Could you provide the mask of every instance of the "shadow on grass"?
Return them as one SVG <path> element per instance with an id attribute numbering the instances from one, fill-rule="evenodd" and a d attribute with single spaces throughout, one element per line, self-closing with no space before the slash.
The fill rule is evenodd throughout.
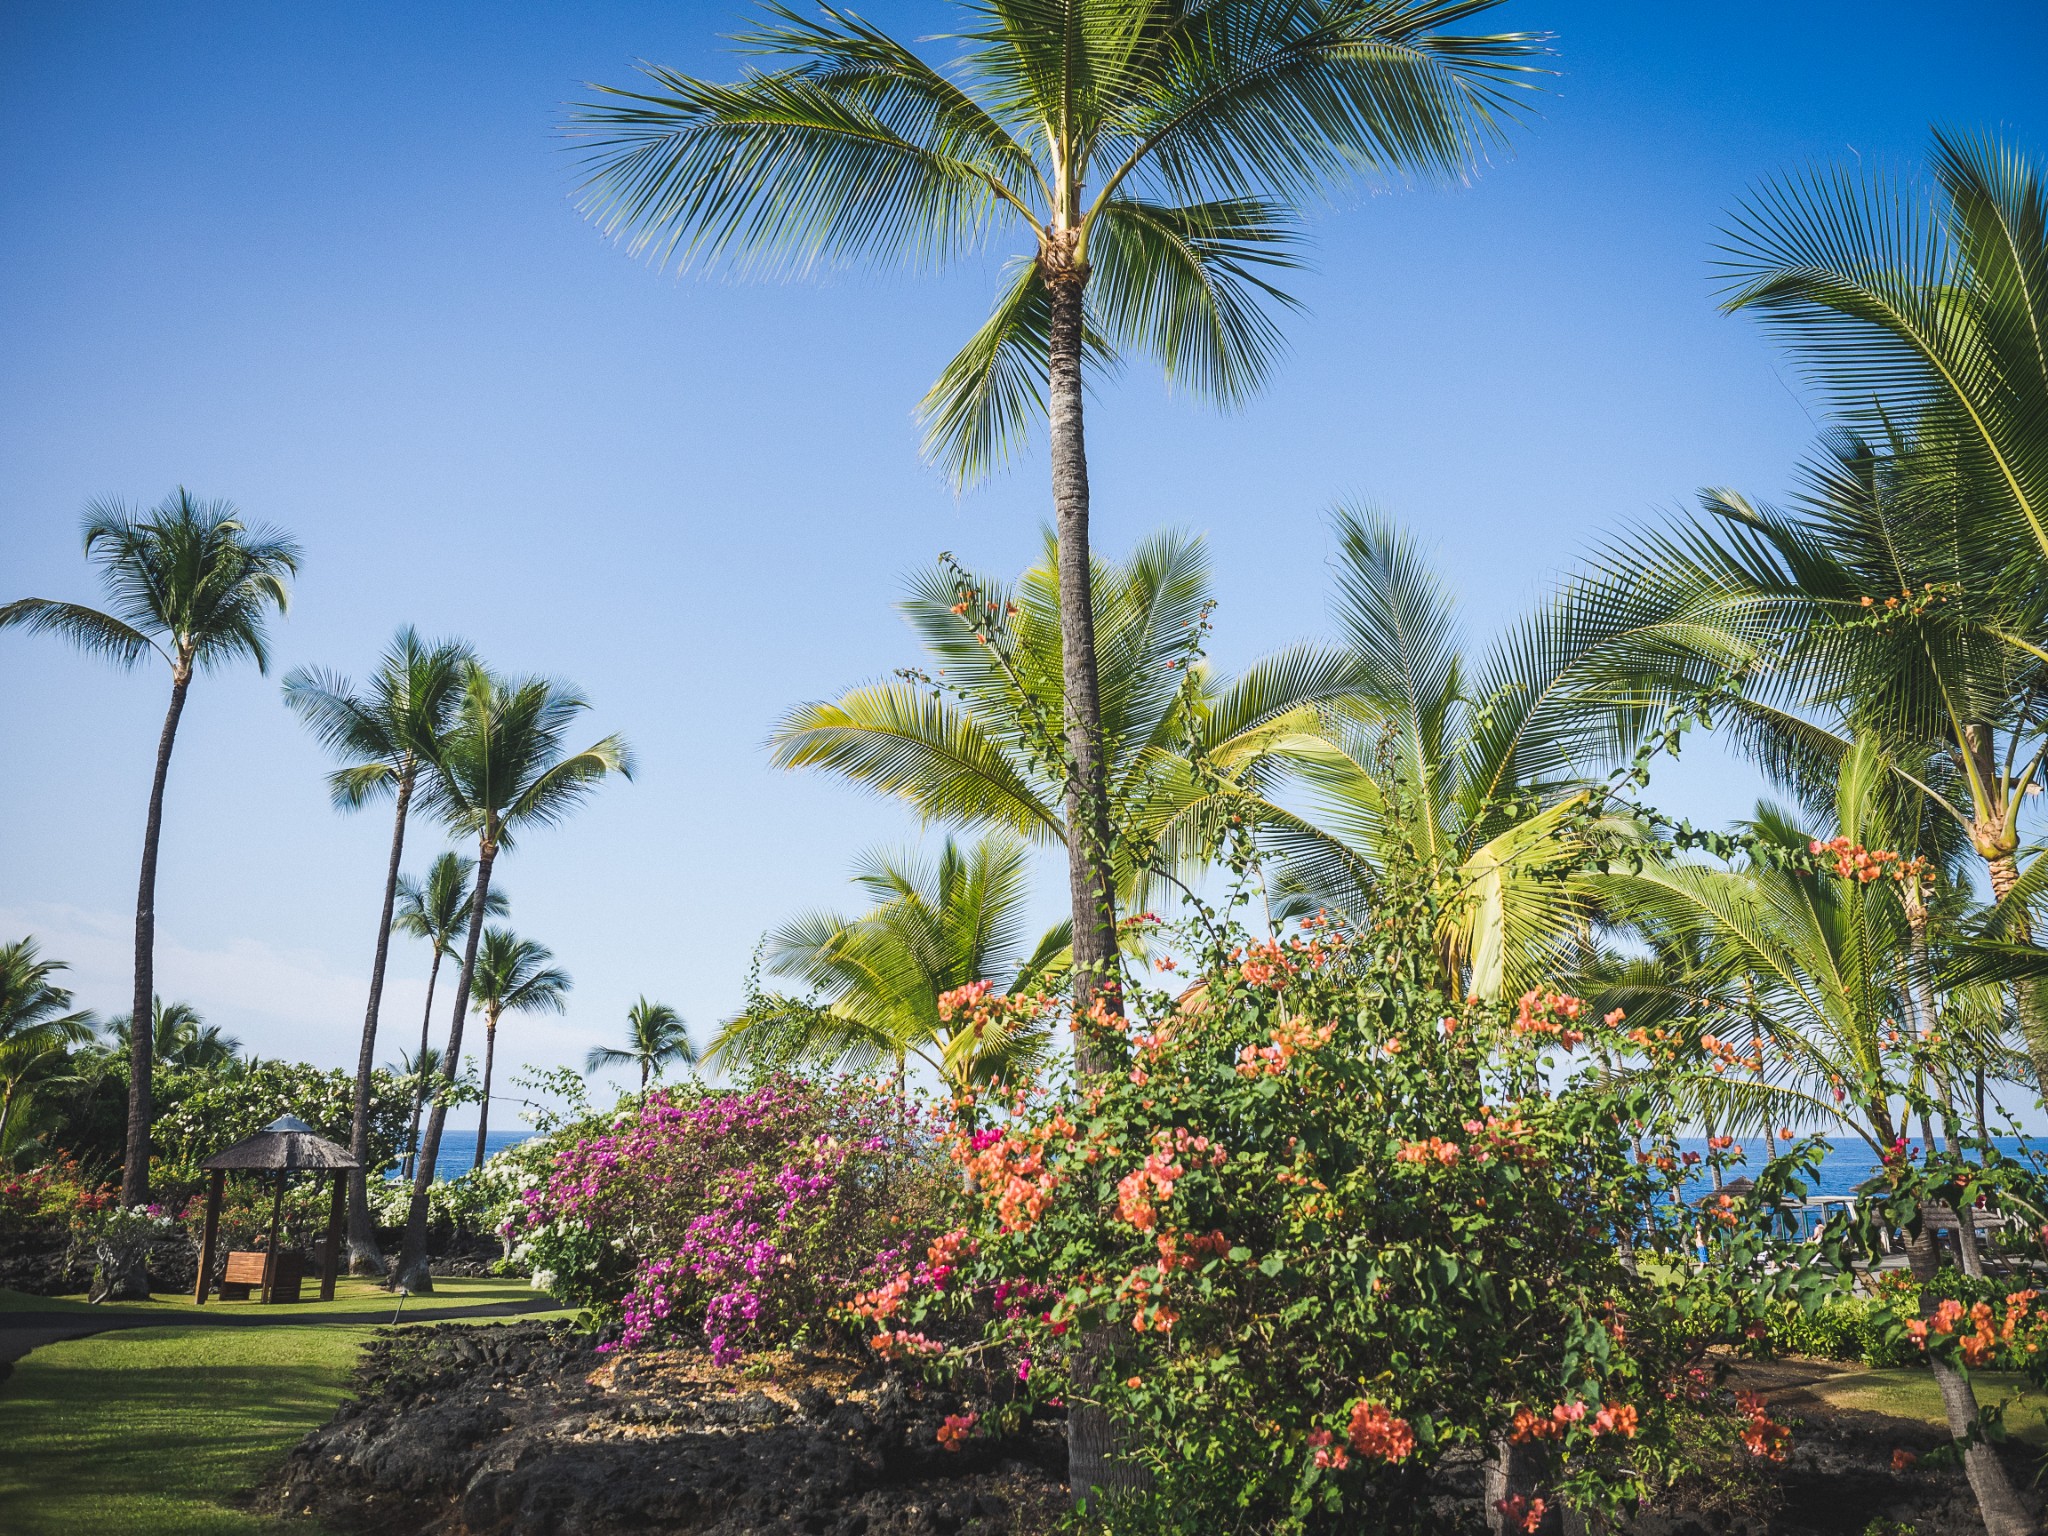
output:
<path id="1" fill-rule="evenodd" d="M 87 1531 L 103 1536 L 206 1536 L 280 1529 L 240 1508 L 251 1488 L 299 1436 L 328 1417 L 343 1394 L 346 1375 L 368 1328 L 249 1333 L 221 1330 L 141 1329 L 54 1345 L 29 1357 L 0 1392 L 0 1506 L 8 1510 L 7 1530 L 28 1536 Z"/>

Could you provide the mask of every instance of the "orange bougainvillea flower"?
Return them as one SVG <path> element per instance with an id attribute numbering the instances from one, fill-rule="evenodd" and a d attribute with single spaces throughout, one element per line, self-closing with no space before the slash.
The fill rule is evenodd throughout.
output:
<path id="1" fill-rule="evenodd" d="M 1363 1401 L 1354 1406 L 1349 1419 L 1348 1432 L 1351 1449 L 1359 1455 L 1394 1463 L 1405 1460 L 1416 1448 L 1416 1438 L 1408 1421 L 1395 1415 L 1383 1405 L 1375 1402 Z"/>

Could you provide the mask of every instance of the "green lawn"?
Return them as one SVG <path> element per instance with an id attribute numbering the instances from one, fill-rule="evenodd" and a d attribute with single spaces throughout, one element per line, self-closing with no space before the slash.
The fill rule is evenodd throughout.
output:
<path id="1" fill-rule="evenodd" d="M 242 1536 L 286 1532 L 315 1536 L 313 1526 L 262 1519 L 240 1508 L 249 1491 L 300 1436 L 327 1419 L 345 1392 L 348 1373 L 375 1325 L 251 1327 L 175 1326 L 196 1313 L 188 1298 L 92 1308 L 78 1300 L 31 1297 L 0 1290 L 0 1310 L 109 1313 L 160 1317 L 169 1325 L 127 1328 L 35 1349 L 0 1387 L 0 1528 L 10 1536 Z M 405 1318 L 426 1321 L 454 1306 L 538 1298 L 521 1280 L 451 1278 L 438 1281 L 436 1296 L 407 1301 Z M 394 1300 L 369 1281 L 345 1281 L 333 1302 L 291 1308 L 209 1303 L 203 1313 L 266 1314 L 280 1318 L 388 1309 Z"/>
<path id="2" fill-rule="evenodd" d="M 296 1438 L 327 1418 L 343 1395 L 348 1371 L 372 1327 L 336 1327 L 265 1329 L 152 1328 L 125 1330 L 41 1348 L 22 1360 L 0 1391 L 0 1505 L 15 1536 L 226 1536 L 309 1527 L 283 1527 L 233 1507 Z"/>
<path id="3" fill-rule="evenodd" d="M 396 1298 L 374 1280 L 347 1277 L 339 1278 L 333 1302 L 317 1302 L 317 1280 L 305 1289 L 306 1302 L 267 1308 L 256 1302 L 223 1302 L 211 1298 L 202 1309 L 195 1307 L 189 1294 L 158 1295 L 145 1302 L 90 1304 L 81 1296 L 51 1299 L 0 1288 L 0 1312 L 45 1311 L 144 1316 L 173 1324 L 196 1315 L 248 1315 L 261 1313 L 283 1318 L 341 1313 L 382 1311 L 388 1316 L 396 1306 Z M 543 1298 L 524 1279 L 487 1277 L 437 1277 L 433 1295 L 407 1298 L 403 1318 L 427 1317 L 449 1309 L 489 1303 L 528 1302 Z"/>
<path id="4" fill-rule="evenodd" d="M 1848 1371 L 1806 1389 L 1838 1408 L 1924 1421 L 1942 1427 L 1946 1422 L 1938 1390 L 1931 1374 L 1924 1370 L 1891 1368 Z M 2048 1449 L 2048 1425 L 2044 1425 L 2043 1413 L 2048 1410 L 2048 1395 L 2027 1386 L 2023 1376 L 1995 1372 L 1975 1372 L 1972 1377 L 1980 1407 L 1991 1407 L 2006 1399 L 2006 1426 L 2014 1437 Z"/>

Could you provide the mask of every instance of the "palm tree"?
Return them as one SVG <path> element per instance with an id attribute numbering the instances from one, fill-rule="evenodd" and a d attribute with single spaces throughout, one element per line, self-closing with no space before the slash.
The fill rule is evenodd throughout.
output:
<path id="1" fill-rule="evenodd" d="M 1267 795 L 1279 776 L 1277 748 L 1319 725 L 1315 705 L 1339 698 L 1354 684 L 1350 659 L 1329 648 L 1299 646 L 1257 662 L 1236 679 L 1219 679 L 1199 658 L 1198 646 L 1212 600 L 1206 553 L 1199 539 L 1168 532 L 1146 540 L 1122 563 L 1098 558 L 1092 578 L 1110 824 L 1114 827 L 1112 873 L 1123 895 L 1141 907 L 1159 883 L 1190 879 L 1205 865 L 1219 830 L 1234 815 L 1244 824 L 1309 831 L 1291 811 Z M 1010 832 L 1041 844 L 1069 844 L 1065 773 L 1043 748 L 1043 721 L 1059 718 L 1065 688 L 1056 551 L 1049 542 L 1045 560 L 1010 585 L 939 566 L 915 578 L 902 608 L 935 664 L 931 674 L 914 670 L 793 711 L 770 738 L 771 758 L 779 767 L 823 769 L 909 804 L 927 819 Z"/>
<path id="2" fill-rule="evenodd" d="M 438 1053 L 432 1049 L 429 1037 L 434 994 L 442 961 L 454 953 L 458 936 L 465 930 L 474 893 L 472 883 L 475 861 L 452 851 L 444 851 L 431 866 L 424 881 L 400 876 L 393 925 L 400 931 L 431 944 L 432 960 L 422 1019 L 420 1047 L 410 1060 L 435 1065 L 407 1071 L 417 1078 L 402 1176 L 411 1178 L 418 1147 L 423 1106 L 429 1094 L 429 1081 L 438 1067 Z M 502 888 L 492 888 L 485 896 L 486 917 L 503 917 L 509 913 L 509 898 Z"/>
<path id="3" fill-rule="evenodd" d="M 1500 132 L 1540 38 L 1453 32 L 1495 0 L 1210 0 L 1058 0 L 1040 5 L 968 6 L 956 66 L 945 70 L 852 15 L 825 7 L 811 20 L 779 6 L 737 46 L 776 63 L 727 86 L 645 66 L 651 87 L 583 107 L 573 125 L 595 139 L 583 208 L 605 229 L 684 261 L 801 271 L 820 263 L 903 260 L 928 267 L 977 252 L 999 234 L 1023 244 L 990 316 L 923 399 L 927 451 L 964 484 L 989 472 L 1041 416 L 1047 419 L 1056 521 L 1063 742 L 1055 737 L 1075 929 L 1075 1007 L 1118 1006 L 1111 748 L 1100 690 L 1083 416 L 1084 372 L 1113 370 L 1127 351 L 1152 354 L 1172 385 L 1232 406 L 1248 397 L 1273 365 L 1281 340 L 1271 310 L 1293 305 L 1270 279 L 1293 264 L 1297 207 L 1360 181 L 1469 171 L 1479 144 Z M 1074 1492 L 1082 1497 L 1102 1469 L 1084 1446 Z"/>
<path id="4" fill-rule="evenodd" d="M 422 802 L 458 836 L 475 836 L 478 849 L 466 941 L 442 1068 L 443 1090 L 432 1106 L 416 1171 L 402 1251 L 393 1282 L 415 1292 L 431 1291 L 426 1249 L 427 1193 L 438 1157 L 448 1104 L 446 1094 L 456 1087 L 463 1033 L 489 901 L 492 868 L 500 852 L 513 846 L 515 835 L 559 821 L 607 775 L 632 776 L 632 754 L 621 736 L 609 736 L 575 754 L 565 754 L 563 739 L 570 724 L 588 707 L 587 701 L 563 685 L 539 678 L 500 680 L 474 661 L 464 663 L 462 688 L 455 715 L 426 781 Z"/>
<path id="5" fill-rule="evenodd" d="M 983 981 L 1018 997 L 1039 995 L 1064 983 L 1070 955 L 1070 927 L 1062 921 L 1024 951 L 1028 846 L 1012 834 L 997 833 L 964 848 L 947 838 L 934 862 L 888 851 L 868 856 L 853 877 L 875 903 L 858 917 L 812 912 L 768 934 L 763 951 L 768 972 L 798 981 L 810 990 L 807 999 L 766 993 L 722 1027 L 706 1058 L 859 1070 L 886 1063 L 900 1076 L 914 1056 L 952 1087 L 1013 1077 L 1042 1063 L 1051 1048 L 1050 1022 L 1035 1008 L 985 1020 L 953 1009 L 946 995 Z"/>
<path id="6" fill-rule="evenodd" d="M 1318 706 L 1313 726 L 1274 744 L 1309 795 L 1299 821 L 1270 823 L 1262 833 L 1278 864 L 1275 890 L 1283 913 L 1326 908 L 1365 920 L 1391 862 L 1419 861 L 1442 876 L 1449 891 L 1438 929 L 1439 957 L 1451 995 L 1511 996 L 1555 974 L 1597 911 L 1597 889 L 1584 870 L 1594 846 L 1641 836 L 1628 817 L 1604 812 L 1606 785 L 1588 770 L 1615 750 L 1611 723 L 1583 699 L 1577 674 L 1603 652 L 1612 635 L 1565 605 L 1552 605 L 1511 629 L 1474 667 L 1465 658 L 1450 597 L 1411 539 L 1380 513 L 1344 506 L 1333 517 L 1338 585 L 1334 612 L 1344 639 L 1347 685 Z"/>
<path id="7" fill-rule="evenodd" d="M 52 980 L 56 973 L 68 969 L 66 962 L 42 959 L 33 936 L 0 946 L 0 1155 L 9 1150 L 9 1129 L 26 1090 L 64 1064 L 71 1049 L 92 1040 L 94 1020 L 90 1012 L 71 1012 L 72 994 Z"/>
<path id="8" fill-rule="evenodd" d="M 166 1002 L 159 996 L 152 1000 L 152 1060 L 160 1066 L 193 1069 L 221 1069 L 238 1061 L 242 1042 L 224 1033 L 219 1026 L 207 1025 L 194 1006 L 184 1002 Z M 128 1015 L 116 1015 L 105 1022 L 104 1031 L 111 1048 L 119 1050 L 130 1035 L 131 1025 Z"/>
<path id="9" fill-rule="evenodd" d="M 30 597 L 0 607 L 0 626 L 60 633 L 85 650 L 129 668 L 153 653 L 170 667 L 173 688 L 157 751 L 146 825 L 137 900 L 129 1094 L 121 1200 L 130 1205 L 147 1202 L 151 1091 L 150 1018 L 154 993 L 155 884 L 164 792 L 176 732 L 194 672 L 246 657 L 267 671 L 269 613 L 288 607 L 288 578 L 298 570 L 299 547 L 276 531 L 249 528 L 227 502 L 199 503 L 181 487 L 149 514 L 141 515 L 115 502 L 93 503 L 84 517 L 84 553 L 98 564 L 112 611 Z"/>
<path id="10" fill-rule="evenodd" d="M 327 748 L 345 762 L 328 779 L 336 807 L 352 811 L 388 793 L 396 799 L 393 828 L 356 1075 L 351 1124 L 351 1152 L 359 1166 L 350 1174 L 348 1241 L 350 1270 L 358 1274 L 382 1274 L 385 1268 L 367 1198 L 371 1074 L 408 816 L 421 768 L 437 754 L 469 648 L 455 641 L 429 645 L 408 625 L 398 632 L 363 694 L 357 694 L 344 676 L 296 668 L 284 680 L 284 697 Z"/>
<path id="11" fill-rule="evenodd" d="M 2033 568 L 2048 555 L 2048 286 L 2048 187 L 2037 162 L 2003 141 L 1935 131 L 1931 159 L 1940 195 L 1931 209 L 1895 180 L 1836 167 L 1764 186 L 1738 214 L 1726 237 L 1727 309 L 1755 311 L 1791 343 L 1798 358 L 1847 422 L 1879 441 L 1899 423 L 1934 419 L 1957 436 L 1978 492 L 2006 527 L 2009 547 L 2031 550 Z"/>
<path id="12" fill-rule="evenodd" d="M 1754 504 L 1731 490 L 1707 492 L 1704 516 L 1667 531 L 1640 532 L 1603 553 L 1583 597 L 1609 606 L 1625 638 L 1610 653 L 1616 697 L 1679 696 L 1721 674 L 1739 687 L 1725 704 L 1740 742 L 1775 779 L 1816 810 L 1832 803 L 1841 762 L 1855 736 L 1875 736 L 1902 787 L 1976 853 L 2002 910 L 1998 927 L 2023 941 L 2030 933 L 2026 910 L 2048 879 L 2048 863 L 2022 859 L 2020 811 L 2041 780 L 2040 719 L 2048 697 L 2048 587 L 2021 591 L 2002 582 L 2003 557 L 1977 484 L 1957 465 L 1952 435 L 1925 428 L 1915 434 L 1896 429 L 1881 448 L 1838 434 L 1812 466 L 1790 511 Z M 2022 1025 L 2040 1082 L 2048 1083 L 2048 1028 L 2033 983 L 2021 982 Z M 1925 945 L 1924 915 L 1914 912 L 1918 941 Z"/>
<path id="13" fill-rule="evenodd" d="M 1909 1129 L 1913 1104 L 1944 1092 L 1945 1084 L 1897 1071 L 1893 1035 L 1924 1036 L 1945 1021 L 1917 1018 L 1907 881 L 1818 878 L 1779 858 L 1725 870 L 1694 863 L 1653 861 L 1639 873 L 1612 876 L 1609 890 L 1622 909 L 1666 933 L 1698 935 L 1716 958 L 1700 990 L 1727 996 L 1737 978 L 1749 992 L 1739 1010 L 1729 1009 L 1737 1066 L 1731 1074 L 1727 1055 L 1692 1074 L 1690 1108 L 1712 1117 L 1725 1130 L 1761 1131 L 1798 1124 L 1846 1131 L 1882 1155 Z M 1972 1387 L 1951 1365 L 1931 1360 L 1953 1434 L 1967 1445 L 1963 1461 L 1989 1532 L 2015 1536 L 2038 1529 L 2020 1505 L 1991 1445 L 1972 1438 L 1978 1415 Z M 1895 798 L 1881 754 L 1868 738 L 1855 744 L 1841 762 L 1834 831 L 1858 845 L 1897 851 L 1903 830 L 1886 812 Z M 1752 827 L 1762 843 L 1800 852 L 1823 833 L 1804 830 L 1786 813 L 1762 807 Z M 1917 1279 L 1933 1281 L 1940 1261 L 1936 1235 L 1925 1226 L 1905 1243 Z"/>
<path id="14" fill-rule="evenodd" d="M 553 953 L 537 942 L 517 937 L 507 929 L 492 927 L 485 932 L 475 969 L 472 987 L 472 1008 L 484 1014 L 486 1026 L 486 1050 L 474 1168 L 480 1168 L 485 1158 L 496 1029 L 504 1013 L 545 1011 L 561 1013 L 572 981 L 566 971 L 549 965 Z"/>
<path id="15" fill-rule="evenodd" d="M 638 1066 L 641 1091 L 644 1095 L 651 1079 L 658 1079 L 666 1066 L 677 1062 L 694 1067 L 699 1059 L 682 1016 L 670 1005 L 650 1001 L 642 994 L 628 1012 L 628 1044 L 625 1048 L 593 1047 L 586 1058 L 586 1074 L 592 1074 L 609 1067 Z"/>

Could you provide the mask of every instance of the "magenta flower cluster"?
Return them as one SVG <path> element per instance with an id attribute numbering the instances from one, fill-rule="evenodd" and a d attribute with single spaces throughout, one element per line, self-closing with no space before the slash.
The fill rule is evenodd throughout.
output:
<path id="1" fill-rule="evenodd" d="M 706 1343 L 720 1364 L 788 1338 L 804 1323 L 815 1323 L 918 1235 L 916 1187 L 944 1177 L 926 1115 L 887 1092 L 859 1082 L 822 1085 L 778 1078 L 746 1092 L 657 1091 L 609 1134 L 586 1138 L 559 1155 L 544 1184 L 526 1192 L 516 1224 L 555 1293 L 616 1317 L 620 1332 L 611 1349 L 674 1341 Z"/>

